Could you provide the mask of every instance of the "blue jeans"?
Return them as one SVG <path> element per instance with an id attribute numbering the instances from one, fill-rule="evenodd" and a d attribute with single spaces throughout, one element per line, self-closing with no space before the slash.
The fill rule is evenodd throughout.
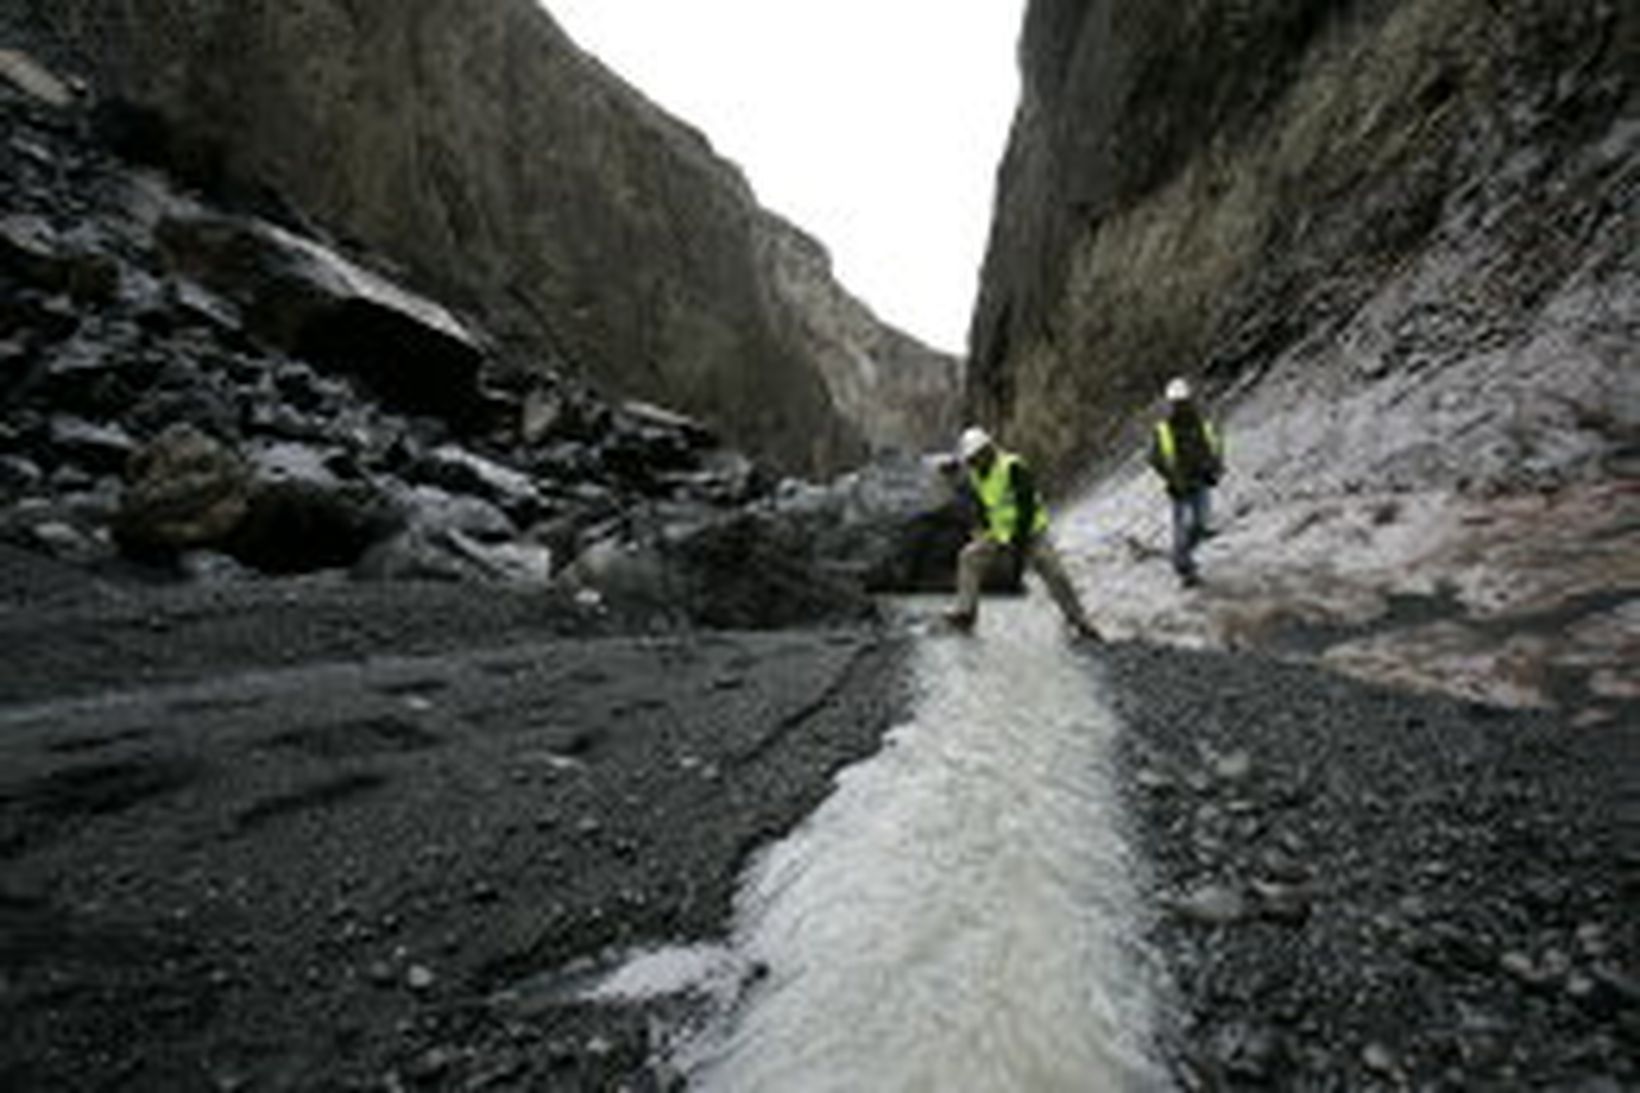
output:
<path id="1" fill-rule="evenodd" d="M 1206 534 L 1210 512 L 1210 489 L 1204 486 L 1185 494 L 1172 497 L 1173 531 L 1173 567 L 1181 577 L 1192 577 L 1197 573 L 1192 551 Z"/>

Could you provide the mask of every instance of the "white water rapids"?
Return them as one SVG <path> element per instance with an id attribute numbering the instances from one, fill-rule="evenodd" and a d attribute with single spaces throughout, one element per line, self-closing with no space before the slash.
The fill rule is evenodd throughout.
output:
<path id="1" fill-rule="evenodd" d="M 763 853 L 745 879 L 738 906 L 733 963 L 767 968 L 719 1024 L 683 1047 L 675 1061 L 694 1087 L 714 1093 L 1104 1091 L 1161 1089 L 1168 1084 L 1145 1054 L 1152 1023 L 1151 989 L 1139 946 L 1135 887 L 1122 839 L 1110 763 L 1117 723 L 1101 700 L 1094 658 L 1069 644 L 1044 596 L 986 601 L 976 635 L 922 638 L 914 658 L 919 695 L 913 720 L 893 732 L 879 755 L 844 772 L 828 801 L 791 836 Z"/>

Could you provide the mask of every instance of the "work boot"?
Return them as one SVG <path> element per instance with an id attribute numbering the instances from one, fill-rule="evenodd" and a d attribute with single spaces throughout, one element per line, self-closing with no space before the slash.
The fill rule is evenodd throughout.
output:
<path id="1" fill-rule="evenodd" d="M 1072 637 L 1074 641 L 1090 644 L 1103 644 L 1105 640 L 1103 636 L 1093 624 L 1084 620 L 1080 622 L 1072 624 Z"/>
<path id="2" fill-rule="evenodd" d="M 942 618 L 945 623 L 954 629 L 965 632 L 972 631 L 976 621 L 976 614 L 972 612 L 967 612 L 956 609 L 950 609 L 943 613 Z"/>

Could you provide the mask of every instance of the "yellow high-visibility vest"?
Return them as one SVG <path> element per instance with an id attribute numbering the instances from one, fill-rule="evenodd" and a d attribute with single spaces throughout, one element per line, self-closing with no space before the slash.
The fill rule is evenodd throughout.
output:
<path id="1" fill-rule="evenodd" d="M 1017 535 L 1019 516 L 1017 500 L 1012 485 L 1011 473 L 1014 466 L 1021 462 L 1018 456 L 1011 453 L 999 452 L 983 476 L 970 470 L 970 480 L 976 495 L 984 509 L 985 527 L 990 537 L 1004 544 L 1011 543 Z M 1030 530 L 1030 534 L 1039 534 L 1047 528 L 1049 522 L 1046 507 L 1039 498 Z"/>
<path id="2" fill-rule="evenodd" d="M 1156 436 L 1163 463 L 1170 474 L 1177 468 L 1177 447 L 1176 438 L 1169 419 L 1163 419 L 1156 424 Z M 1216 430 L 1206 418 L 1201 418 L 1202 430 L 1209 449 L 1215 459 L 1222 460 L 1223 456 L 1222 444 Z"/>

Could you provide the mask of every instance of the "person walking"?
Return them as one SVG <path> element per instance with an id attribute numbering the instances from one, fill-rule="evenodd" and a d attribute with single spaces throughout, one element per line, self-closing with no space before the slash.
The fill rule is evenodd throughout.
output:
<path id="1" fill-rule="evenodd" d="M 1210 535 L 1210 492 L 1224 472 L 1223 443 L 1217 431 L 1195 406 L 1188 382 L 1177 377 L 1168 383 L 1164 394 L 1169 405 L 1167 416 L 1156 423 L 1150 451 L 1150 464 L 1162 478 L 1172 503 L 1173 548 L 1172 564 L 1183 586 L 1194 587 L 1200 580 L 1194 556 L 1195 546 Z"/>
<path id="2" fill-rule="evenodd" d="M 1077 637 L 1098 642 L 1102 638 L 1089 620 L 1048 534 L 1048 516 L 1026 463 L 1017 454 L 1001 450 L 983 429 L 969 426 L 959 437 L 959 456 L 967 472 L 969 485 L 978 503 L 979 527 L 958 555 L 957 602 L 944 616 L 951 625 L 965 631 L 975 626 L 983 577 L 995 559 L 1010 550 L 1039 576 Z"/>

